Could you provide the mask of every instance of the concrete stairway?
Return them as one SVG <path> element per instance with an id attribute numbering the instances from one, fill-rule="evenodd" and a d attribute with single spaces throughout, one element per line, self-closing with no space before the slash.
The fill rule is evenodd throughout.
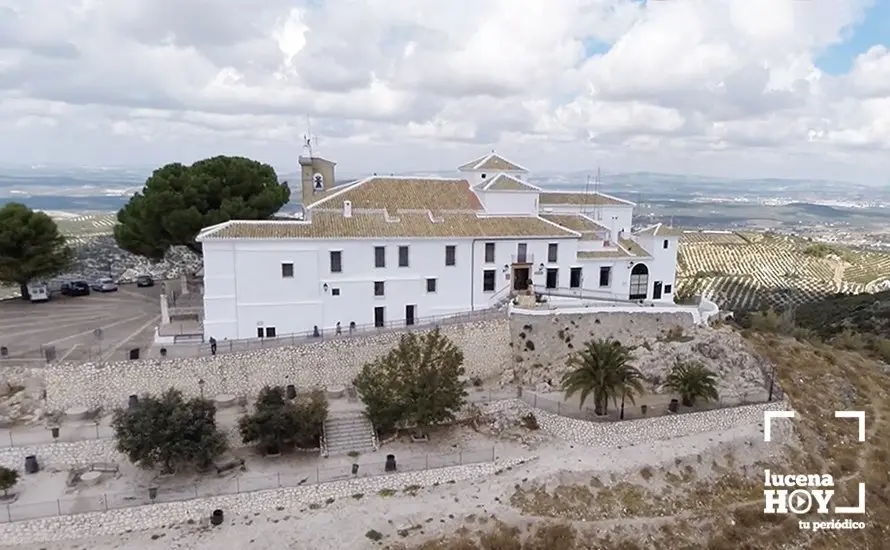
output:
<path id="1" fill-rule="evenodd" d="M 373 426 L 361 411 L 349 412 L 330 412 L 324 424 L 324 433 L 327 450 L 330 456 L 346 454 L 352 451 L 363 453 L 375 451 L 375 436 Z"/>

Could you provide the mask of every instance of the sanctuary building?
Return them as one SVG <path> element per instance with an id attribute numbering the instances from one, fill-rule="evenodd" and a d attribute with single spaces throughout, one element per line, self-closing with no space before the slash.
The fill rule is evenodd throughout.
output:
<path id="1" fill-rule="evenodd" d="M 300 158 L 303 219 L 259 221 L 234 220 L 206 228 L 197 236 L 203 247 L 204 275 L 204 336 L 218 339 L 269 338 L 294 333 L 345 331 L 351 327 L 384 327 L 419 324 L 426 318 L 499 307 L 515 293 L 532 287 L 535 293 L 581 294 L 585 298 L 672 303 L 680 232 L 660 224 L 632 233 L 633 203 L 605 194 L 545 190 L 529 183 L 527 169 L 493 152 L 459 167 L 454 178 L 374 176 L 334 187 L 334 163 L 313 155 L 307 146 Z"/>

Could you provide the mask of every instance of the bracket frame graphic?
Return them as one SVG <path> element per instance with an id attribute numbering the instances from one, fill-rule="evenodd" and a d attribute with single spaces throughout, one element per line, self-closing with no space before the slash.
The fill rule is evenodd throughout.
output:
<path id="1" fill-rule="evenodd" d="M 764 442 L 771 442 L 771 429 L 773 419 L 785 418 L 795 419 L 795 411 L 775 410 L 766 410 L 764 413 L 764 422 L 763 426 Z M 857 420 L 858 428 L 858 443 L 865 442 L 866 436 L 866 428 L 865 411 L 851 411 L 835 411 L 834 418 L 853 418 Z M 857 506 L 839 507 L 835 507 L 835 513 L 840 514 L 865 514 L 865 483 L 858 483 L 858 495 Z"/>

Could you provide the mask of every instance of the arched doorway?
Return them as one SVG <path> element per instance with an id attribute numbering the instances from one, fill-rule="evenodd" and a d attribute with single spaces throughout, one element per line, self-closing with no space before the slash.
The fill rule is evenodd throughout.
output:
<path id="1" fill-rule="evenodd" d="M 647 298 L 648 282 L 648 269 L 646 265 L 641 263 L 639 263 L 633 266 L 630 276 L 629 287 L 629 300 L 643 300 Z"/>

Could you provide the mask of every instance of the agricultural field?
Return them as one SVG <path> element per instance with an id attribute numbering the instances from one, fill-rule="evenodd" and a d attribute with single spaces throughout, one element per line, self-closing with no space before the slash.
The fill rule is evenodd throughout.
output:
<path id="1" fill-rule="evenodd" d="M 95 213 L 75 216 L 54 217 L 61 233 L 67 237 L 69 244 L 74 245 L 82 244 L 90 239 L 94 237 L 112 234 L 113 228 L 117 222 L 115 213 Z"/>
<path id="2" fill-rule="evenodd" d="M 890 254 L 823 245 L 795 237 L 762 233 L 691 232 L 681 238 L 679 255 L 677 289 L 678 294 L 694 293 L 706 295 L 727 310 L 740 310 L 753 308 L 796 306 L 834 293 L 856 293 L 877 291 L 881 282 L 890 278 Z"/>

